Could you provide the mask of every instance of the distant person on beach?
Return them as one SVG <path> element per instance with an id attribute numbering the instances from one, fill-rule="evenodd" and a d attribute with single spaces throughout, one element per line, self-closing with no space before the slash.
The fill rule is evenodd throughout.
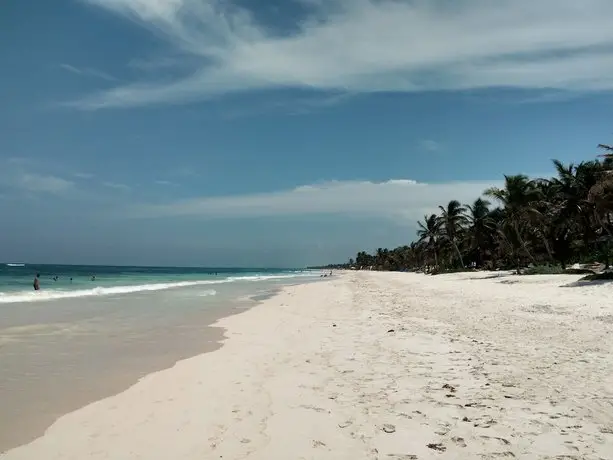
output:
<path id="1" fill-rule="evenodd" d="M 34 279 L 33 284 L 34 290 L 37 291 L 40 289 L 40 285 L 39 280 L 40 274 L 37 273 Z"/>
<path id="2" fill-rule="evenodd" d="M 92 275 L 91 280 L 91 281 L 95 281 L 95 277 L 96 279 L 95 275 Z"/>

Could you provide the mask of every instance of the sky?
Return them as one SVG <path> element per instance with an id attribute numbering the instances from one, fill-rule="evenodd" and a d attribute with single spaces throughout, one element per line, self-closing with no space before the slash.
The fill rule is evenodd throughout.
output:
<path id="1" fill-rule="evenodd" d="M 611 0 L 234 0 L 4 0 L 0 20 L 0 257 L 5 262 L 202 266 L 263 266 L 292 267 L 345 261 L 359 251 L 408 244 L 415 239 L 416 221 L 454 198 L 469 204 L 488 187 L 500 185 L 504 174 L 550 175 L 552 158 L 574 163 L 595 158 L 597 144 L 613 142 L 613 29 Z"/>

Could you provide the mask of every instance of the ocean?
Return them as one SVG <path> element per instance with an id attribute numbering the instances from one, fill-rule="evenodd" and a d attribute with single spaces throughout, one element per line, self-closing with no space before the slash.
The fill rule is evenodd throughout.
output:
<path id="1" fill-rule="evenodd" d="M 319 280 L 321 272 L 277 269 L 199 268 L 39 265 L 3 263 L 0 267 L 0 397 L 0 452 L 32 440 L 43 433 L 58 417 L 89 403 L 124 390 L 146 374 L 173 366 L 179 360 L 214 350 L 222 345 L 224 330 L 213 325 L 217 319 L 238 313 L 252 307 L 285 285 Z M 33 291 L 33 277 L 40 273 L 40 291 Z"/>
<path id="2" fill-rule="evenodd" d="M 146 291 L 154 291 L 193 286 L 221 285 L 226 283 L 271 281 L 313 277 L 314 271 L 267 268 L 259 269 L 233 268 L 153 267 L 119 266 L 57 265 L 44 265 L 13 263 L 2 263 L 0 267 L 0 303 L 32 302 L 81 297 L 125 294 Z M 37 293 L 32 289 L 35 275 L 40 274 L 40 289 Z"/>

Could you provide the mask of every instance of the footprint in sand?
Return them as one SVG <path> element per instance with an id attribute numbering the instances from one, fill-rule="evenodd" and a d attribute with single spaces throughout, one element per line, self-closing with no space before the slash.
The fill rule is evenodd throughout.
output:
<path id="1" fill-rule="evenodd" d="M 476 427 L 489 428 L 497 423 L 496 421 L 490 418 L 484 421 L 485 422 L 477 423 L 472 424 Z"/>
<path id="2" fill-rule="evenodd" d="M 396 430 L 396 429 L 395 425 L 391 424 L 384 424 L 381 429 L 386 433 L 390 434 L 395 432 Z"/>
<path id="3" fill-rule="evenodd" d="M 488 440 L 494 440 L 499 442 L 500 444 L 505 445 L 510 445 L 510 443 L 507 439 L 500 437 L 491 436 L 487 436 L 483 435 L 484 436 L 479 436 L 483 439 Z"/>
<path id="4" fill-rule="evenodd" d="M 458 445 L 460 447 L 466 447 L 467 445 L 463 437 L 451 437 L 452 441 Z"/>
<path id="5" fill-rule="evenodd" d="M 430 443 L 426 445 L 429 448 L 437 451 L 442 452 L 446 451 L 446 447 L 441 443 Z"/>
<path id="6" fill-rule="evenodd" d="M 574 452 L 578 452 L 580 449 L 577 447 L 571 444 L 570 445 L 571 441 L 566 441 L 565 443 L 565 447 Z"/>
<path id="7" fill-rule="evenodd" d="M 301 408 L 306 409 L 312 410 L 318 412 L 326 412 L 326 409 L 318 407 L 311 405 L 300 405 Z"/>
<path id="8" fill-rule="evenodd" d="M 449 384 L 445 384 L 441 387 L 446 390 L 447 390 L 451 393 L 455 393 L 457 391 L 455 387 Z"/>
<path id="9" fill-rule="evenodd" d="M 508 451 L 504 452 L 501 452 L 482 454 L 479 456 L 484 460 L 491 460 L 503 458 L 515 458 L 516 456 L 512 452 Z"/>

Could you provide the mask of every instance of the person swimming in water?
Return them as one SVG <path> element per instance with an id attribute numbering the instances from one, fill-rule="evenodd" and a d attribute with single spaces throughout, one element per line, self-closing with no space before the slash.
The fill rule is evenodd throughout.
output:
<path id="1" fill-rule="evenodd" d="M 34 290 L 37 291 L 40 289 L 40 284 L 39 280 L 40 274 L 37 273 L 34 279 L 33 284 Z"/>

